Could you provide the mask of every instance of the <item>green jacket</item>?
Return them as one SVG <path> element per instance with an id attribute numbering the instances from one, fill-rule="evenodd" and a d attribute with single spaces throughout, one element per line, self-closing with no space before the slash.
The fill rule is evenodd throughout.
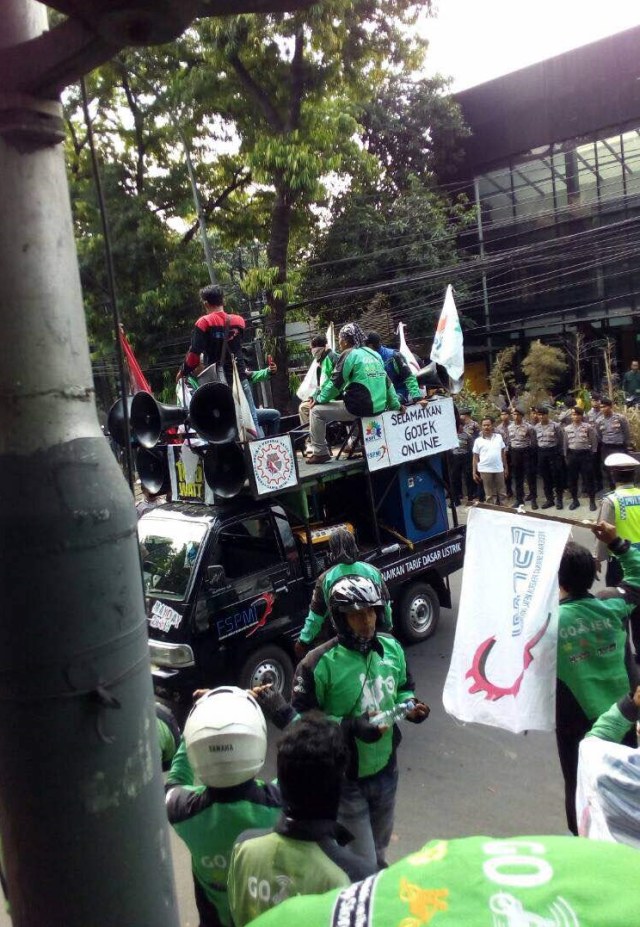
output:
<path id="1" fill-rule="evenodd" d="M 247 832 L 239 837 L 233 851 L 228 879 L 229 903 L 235 927 L 243 927 L 263 912 L 293 896 L 321 894 L 333 888 L 344 887 L 371 874 L 372 870 L 365 860 L 355 855 L 342 845 L 350 835 L 333 820 L 298 821 L 282 816 L 273 831 L 265 833 Z"/>
<path id="2" fill-rule="evenodd" d="M 313 394 L 313 398 L 316 399 L 319 391 L 325 383 L 331 379 L 339 357 L 338 353 L 328 348 L 319 361 L 318 378 L 318 387 Z"/>
<path id="3" fill-rule="evenodd" d="M 624 596 L 601 600 L 589 595 L 576 599 L 566 599 L 560 603 L 558 632 L 557 669 L 558 686 L 556 711 L 559 725 L 565 720 L 569 721 L 579 711 L 592 722 L 629 689 L 629 680 L 625 664 L 626 620 L 637 605 Z M 640 551 L 624 542 L 611 551 L 617 555 L 624 570 L 624 580 L 632 586 L 640 586 Z"/>
<path id="4" fill-rule="evenodd" d="M 342 394 L 348 411 L 356 417 L 378 414 L 386 410 L 399 410 L 400 401 L 386 373 L 382 359 L 378 353 L 366 347 L 349 349 L 341 354 L 331 379 L 325 382 L 317 394 L 316 403 L 321 404 L 335 400 Z"/>
<path id="5" fill-rule="evenodd" d="M 340 720 L 346 717 L 359 717 L 366 712 L 373 714 L 381 710 L 385 710 L 414 697 L 413 682 L 408 669 L 404 652 L 398 641 L 386 634 L 377 634 L 372 651 L 366 655 L 343 646 L 335 638 L 308 653 L 296 669 L 291 705 L 298 714 L 318 708 L 333 719 Z M 351 743 L 353 760 L 350 772 L 351 778 L 364 778 L 375 774 L 387 766 L 395 752 L 393 729 L 388 729 L 376 743 L 368 744 L 356 739 Z"/>
<path id="6" fill-rule="evenodd" d="M 433 841 L 378 874 L 346 888 L 320 895 L 296 897 L 264 913 L 251 927 L 357 927 L 427 927 L 483 927 L 532 924 L 567 925 L 583 927 L 629 927 L 638 923 L 638 850 L 618 844 L 563 836 L 530 836 L 505 839 L 476 836 L 457 839 Z M 621 886 L 614 892 L 610 886 Z"/>
<path id="7" fill-rule="evenodd" d="M 255 371 L 249 372 L 248 376 L 251 383 L 254 384 L 268 380 L 271 376 L 271 373 L 268 367 Z"/>
<path id="8" fill-rule="evenodd" d="M 309 644 L 318 636 L 324 622 L 329 616 L 328 605 L 329 595 L 334 584 L 344 576 L 357 575 L 369 578 L 380 586 L 385 601 L 384 610 L 384 625 L 386 630 L 392 630 L 392 611 L 388 590 L 379 570 L 368 563 L 357 561 L 351 564 L 337 564 L 320 574 L 316 582 L 312 596 L 309 613 L 299 637 L 302 643 Z"/>
<path id="9" fill-rule="evenodd" d="M 586 736 L 614 742 L 620 743 L 638 719 L 638 710 L 631 697 L 627 694 L 600 716 Z"/>

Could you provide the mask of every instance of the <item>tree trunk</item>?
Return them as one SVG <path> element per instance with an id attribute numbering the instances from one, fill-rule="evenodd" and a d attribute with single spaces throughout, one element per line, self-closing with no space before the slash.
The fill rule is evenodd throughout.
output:
<path id="1" fill-rule="evenodd" d="M 268 339 L 273 343 L 272 354 L 279 370 L 272 381 L 274 405 L 283 412 L 287 412 L 291 399 L 288 380 L 288 362 L 286 338 L 286 317 L 287 299 L 276 295 L 271 291 L 266 292 L 268 312 L 265 327 Z M 276 288 L 280 287 L 287 282 L 287 259 L 290 234 L 292 208 L 285 191 L 280 187 L 276 188 L 276 198 L 271 216 L 271 232 L 267 250 L 268 263 L 270 267 L 277 267 Z"/>

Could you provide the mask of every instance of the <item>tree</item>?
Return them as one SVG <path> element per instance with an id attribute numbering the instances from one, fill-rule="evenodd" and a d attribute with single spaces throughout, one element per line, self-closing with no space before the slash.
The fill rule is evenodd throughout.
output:
<path id="1" fill-rule="evenodd" d="M 535 340 L 530 346 L 528 352 L 521 365 L 523 371 L 526 377 L 526 388 L 532 395 L 533 402 L 539 402 L 549 394 L 552 388 L 562 377 L 568 366 L 564 356 L 564 352 L 559 348 L 544 344 L 539 340 Z"/>

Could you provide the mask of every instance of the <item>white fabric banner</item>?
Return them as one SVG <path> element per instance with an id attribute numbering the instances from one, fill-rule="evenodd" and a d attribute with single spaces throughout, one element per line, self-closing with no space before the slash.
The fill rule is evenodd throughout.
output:
<path id="1" fill-rule="evenodd" d="M 456 428 L 453 401 L 448 397 L 438 397 L 428 401 L 427 405 L 416 404 L 408 406 L 405 413 L 389 411 L 376 416 L 361 419 L 367 464 L 370 471 L 382 469 L 443 452 L 458 447 L 459 441 Z"/>
<path id="2" fill-rule="evenodd" d="M 445 710 L 462 721 L 483 723 L 516 732 L 527 730 L 553 730 L 555 726 L 555 704 L 558 597 L 557 570 L 570 530 L 569 525 L 511 513 L 471 508 L 468 517 L 461 597 L 451 663 L 443 694 Z"/>
<path id="3" fill-rule="evenodd" d="M 446 368 L 448 374 L 451 381 L 450 388 L 452 393 L 457 393 L 462 389 L 464 376 L 464 354 L 463 335 L 453 294 L 453 287 L 449 284 L 446 291 L 444 303 L 438 323 L 429 359 Z"/>

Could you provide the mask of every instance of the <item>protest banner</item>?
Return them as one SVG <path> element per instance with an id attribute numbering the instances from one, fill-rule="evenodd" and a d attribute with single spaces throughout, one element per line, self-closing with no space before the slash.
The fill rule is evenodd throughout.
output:
<path id="1" fill-rule="evenodd" d="M 528 730 L 554 730 L 555 723 L 556 654 L 558 614 L 558 567 L 571 527 L 551 520 L 536 519 L 506 511 L 470 509 L 467 525 L 466 547 L 460 604 L 451 663 L 443 694 L 445 710 L 462 721 L 483 723 L 517 732 Z"/>
<path id="2" fill-rule="evenodd" d="M 458 446 L 458 441 L 453 404 L 450 398 L 438 397 L 431 400 L 425 405 L 416 404 L 408 407 L 405 414 L 398 412 L 388 412 L 362 419 L 365 454 L 369 470 L 374 471 L 439 453 Z"/>

